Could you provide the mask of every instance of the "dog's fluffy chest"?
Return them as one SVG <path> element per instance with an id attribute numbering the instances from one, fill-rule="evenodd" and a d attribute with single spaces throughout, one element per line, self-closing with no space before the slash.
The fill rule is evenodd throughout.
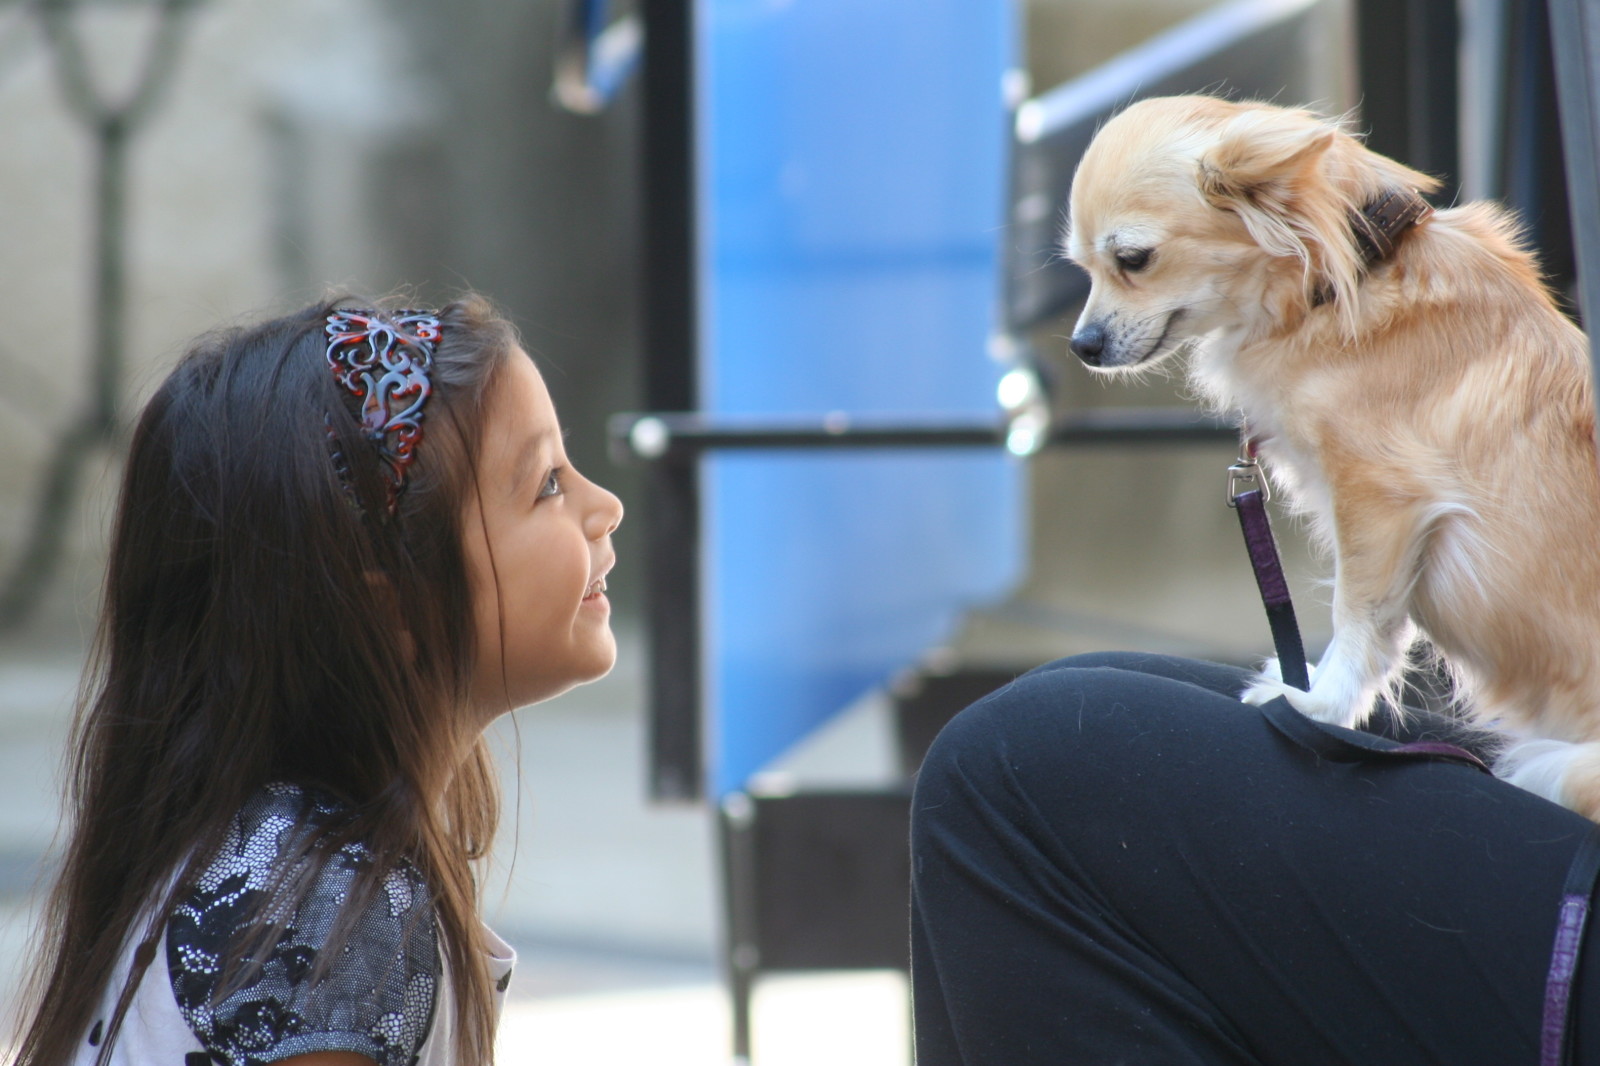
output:
<path id="1" fill-rule="evenodd" d="M 1240 419 L 1241 433 L 1247 436 L 1260 455 L 1275 486 L 1288 498 L 1295 510 L 1308 514 L 1319 528 L 1332 511 L 1328 482 L 1315 450 L 1299 440 L 1294 428 L 1285 424 L 1282 414 L 1287 404 L 1271 383 L 1251 381 L 1251 376 L 1240 371 L 1238 361 L 1239 337 L 1218 334 L 1193 352 L 1189 369 L 1190 382 L 1215 411 Z"/>
<path id="2" fill-rule="evenodd" d="M 1264 432 L 1257 429 L 1258 422 L 1249 421 L 1246 425 L 1274 485 L 1281 490 L 1295 510 L 1306 514 L 1314 520 L 1314 529 L 1321 533 L 1332 514 L 1332 501 L 1328 481 L 1314 453 L 1296 445 L 1292 438 L 1280 433 Z"/>

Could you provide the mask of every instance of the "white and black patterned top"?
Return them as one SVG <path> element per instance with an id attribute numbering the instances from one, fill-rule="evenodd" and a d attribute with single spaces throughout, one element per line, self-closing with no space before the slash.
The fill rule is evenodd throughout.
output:
<path id="1" fill-rule="evenodd" d="M 243 985 L 218 996 L 219 961 L 305 839 L 341 815 L 340 806 L 325 794 L 280 783 L 263 788 L 240 810 L 215 858 L 184 891 L 165 928 L 165 967 L 159 955 L 145 975 L 110 1055 L 113 1063 L 177 1066 L 259 1066 L 319 1050 L 357 1052 L 384 1066 L 419 1066 L 448 1061 L 452 1003 L 445 983 L 431 898 L 418 872 L 407 863 L 384 874 L 380 893 L 355 918 L 348 938 L 315 984 L 309 979 L 346 907 L 349 889 L 372 860 L 361 843 L 348 844 L 329 856 L 308 890 L 265 915 L 268 921 L 284 920 L 284 931 Z M 126 961 L 107 990 L 105 1009 L 80 1049 L 79 1064 L 93 1063 L 111 1006 L 127 972 Z M 490 967 L 503 994 L 515 955 L 490 933 Z"/>

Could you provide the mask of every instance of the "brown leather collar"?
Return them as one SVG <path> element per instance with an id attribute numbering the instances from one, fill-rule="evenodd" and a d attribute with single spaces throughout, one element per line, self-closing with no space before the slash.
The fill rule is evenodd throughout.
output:
<path id="1" fill-rule="evenodd" d="M 1351 210 L 1349 216 L 1352 239 L 1362 254 L 1363 266 L 1368 267 L 1393 255 L 1403 235 L 1413 227 L 1426 221 L 1434 212 L 1434 208 L 1415 190 L 1407 188 L 1391 188 L 1358 211 Z M 1330 286 L 1324 285 L 1314 292 L 1311 305 L 1314 309 L 1333 301 L 1334 294 Z"/>
<path id="2" fill-rule="evenodd" d="M 1426 221 L 1435 211 L 1416 190 L 1405 188 L 1391 188 L 1364 206 L 1360 212 L 1351 212 L 1350 217 L 1352 234 L 1366 264 L 1371 264 L 1387 258 L 1394 253 L 1403 234 L 1412 227 Z"/>

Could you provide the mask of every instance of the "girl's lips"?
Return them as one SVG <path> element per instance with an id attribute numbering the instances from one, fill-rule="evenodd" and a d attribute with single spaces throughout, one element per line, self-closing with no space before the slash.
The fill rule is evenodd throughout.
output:
<path id="1" fill-rule="evenodd" d="M 596 600 L 602 598 L 607 587 L 605 578 L 601 577 L 593 582 L 588 588 L 583 598 L 583 602 L 591 602 Z"/>

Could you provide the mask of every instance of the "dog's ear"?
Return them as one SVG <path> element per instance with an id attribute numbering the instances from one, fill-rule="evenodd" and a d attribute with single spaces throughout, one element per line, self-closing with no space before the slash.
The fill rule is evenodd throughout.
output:
<path id="1" fill-rule="evenodd" d="M 1215 208 L 1237 215 L 1257 245 L 1272 256 L 1296 260 L 1302 268 L 1304 297 L 1330 287 L 1337 295 L 1347 295 L 1357 282 L 1360 267 L 1348 235 L 1348 196 L 1323 173 L 1331 152 L 1344 136 L 1336 126 L 1307 111 L 1264 107 L 1243 109 L 1223 123 L 1212 145 L 1200 155 L 1198 180 L 1202 194 Z"/>
<path id="2" fill-rule="evenodd" d="M 1200 190 L 1215 207 L 1237 211 L 1250 207 L 1281 212 L 1291 205 L 1297 186 L 1334 142 L 1338 131 L 1308 112 L 1264 108 L 1241 111 L 1225 124 L 1215 145 L 1199 158 Z"/>
<path id="3" fill-rule="evenodd" d="M 1323 119 L 1310 111 L 1245 104 L 1217 126 L 1197 159 L 1199 191 L 1212 207 L 1236 215 L 1256 244 L 1269 255 L 1297 261 L 1302 271 L 1298 299 L 1334 303 L 1346 329 L 1355 329 L 1358 288 L 1365 264 L 1350 234 L 1350 216 L 1384 189 L 1409 187 L 1428 192 L 1439 184 L 1433 179 L 1368 150 L 1334 120 Z"/>

